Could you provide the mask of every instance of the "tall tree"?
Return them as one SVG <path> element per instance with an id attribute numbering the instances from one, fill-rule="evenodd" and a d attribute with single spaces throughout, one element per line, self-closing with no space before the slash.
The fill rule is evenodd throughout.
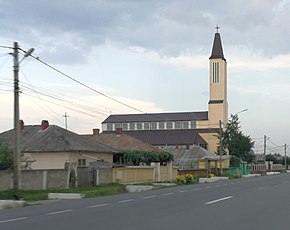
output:
<path id="1" fill-rule="evenodd" d="M 231 115 L 230 119 L 227 122 L 225 126 L 224 130 L 222 130 L 222 152 L 223 154 L 227 153 L 230 155 L 236 156 L 240 159 L 249 163 L 253 161 L 255 156 L 254 157 L 254 153 L 252 149 L 254 146 L 254 142 L 252 141 L 250 136 L 246 135 L 241 131 L 240 130 L 240 124 L 239 120 L 238 115 Z"/>
<path id="2" fill-rule="evenodd" d="M 4 142 L 0 140 L 0 170 L 2 170 L 11 169 L 13 165 L 13 152 Z"/>

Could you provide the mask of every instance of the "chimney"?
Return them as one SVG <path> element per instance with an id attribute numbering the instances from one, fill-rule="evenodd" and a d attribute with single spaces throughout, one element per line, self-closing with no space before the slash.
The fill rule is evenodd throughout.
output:
<path id="1" fill-rule="evenodd" d="M 116 134 L 118 135 L 122 135 L 123 131 L 123 129 L 121 128 L 116 128 Z"/>
<path id="2" fill-rule="evenodd" d="M 176 144 L 175 146 L 176 150 L 179 149 L 179 144 Z"/>
<path id="3" fill-rule="evenodd" d="M 93 129 L 93 136 L 98 135 L 99 135 L 100 131 L 100 129 Z"/>
<path id="4" fill-rule="evenodd" d="M 189 150 L 189 144 L 186 144 L 186 150 Z"/>
<path id="5" fill-rule="evenodd" d="M 19 120 L 20 131 L 24 130 L 24 121 L 23 120 Z"/>
<path id="6" fill-rule="evenodd" d="M 48 120 L 42 120 L 41 125 L 41 130 L 45 130 L 49 127 L 49 123 Z"/>

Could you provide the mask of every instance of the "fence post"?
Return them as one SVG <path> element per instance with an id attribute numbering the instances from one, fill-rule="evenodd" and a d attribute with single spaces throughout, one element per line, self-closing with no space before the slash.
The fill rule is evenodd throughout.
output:
<path id="1" fill-rule="evenodd" d="M 43 190 L 46 190 L 47 188 L 47 170 L 44 170 L 43 173 Z"/>
<path id="2" fill-rule="evenodd" d="M 168 181 L 172 181 L 173 179 L 173 174 L 172 170 L 173 166 L 173 162 L 171 160 L 168 164 L 167 162 L 167 170 L 168 174 L 167 177 Z"/>
<path id="3" fill-rule="evenodd" d="M 96 171 L 96 185 L 99 185 L 100 183 L 100 171 L 98 168 Z"/>

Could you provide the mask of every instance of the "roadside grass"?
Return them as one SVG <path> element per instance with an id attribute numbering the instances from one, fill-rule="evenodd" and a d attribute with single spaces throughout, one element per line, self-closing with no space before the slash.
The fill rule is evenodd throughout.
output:
<path id="1" fill-rule="evenodd" d="M 30 202 L 32 201 L 47 200 L 48 198 L 48 193 L 79 193 L 84 194 L 86 198 L 100 196 L 104 196 L 117 194 L 126 192 L 125 185 L 119 184 L 113 183 L 115 184 L 110 184 L 97 186 L 93 187 L 75 188 L 63 189 L 59 189 L 37 190 L 12 190 L 14 189 L 4 191 L 0 191 L 0 200 L 12 200 L 19 199 Z"/>

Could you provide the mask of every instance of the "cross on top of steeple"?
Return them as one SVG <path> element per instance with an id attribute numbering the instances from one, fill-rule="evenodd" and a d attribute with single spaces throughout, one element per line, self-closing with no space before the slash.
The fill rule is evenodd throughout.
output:
<path id="1" fill-rule="evenodd" d="M 216 28 L 218 34 L 218 31 L 220 28 L 218 25 L 214 28 Z"/>

